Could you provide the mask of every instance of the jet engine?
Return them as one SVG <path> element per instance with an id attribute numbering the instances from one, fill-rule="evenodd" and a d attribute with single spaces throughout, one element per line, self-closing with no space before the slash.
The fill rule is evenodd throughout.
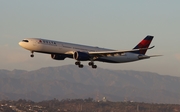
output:
<path id="1" fill-rule="evenodd" d="M 51 58 L 55 60 L 64 60 L 66 57 L 62 55 L 56 54 L 51 54 Z"/>
<path id="2" fill-rule="evenodd" d="M 73 58 L 79 61 L 87 61 L 91 59 L 89 58 L 91 58 L 89 54 L 85 52 L 76 51 L 75 53 L 74 51 Z"/>

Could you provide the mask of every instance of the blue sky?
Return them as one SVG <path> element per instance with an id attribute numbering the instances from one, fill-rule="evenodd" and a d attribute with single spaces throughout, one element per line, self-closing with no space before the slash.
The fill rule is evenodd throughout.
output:
<path id="1" fill-rule="evenodd" d="M 0 69 L 6 69 L 10 70 L 17 69 L 34 70 L 43 67 L 54 66 L 58 66 L 70 64 L 74 64 L 75 61 L 71 59 L 67 59 L 64 61 L 55 61 L 51 59 L 49 55 L 41 54 L 35 54 L 35 58 L 32 59 L 29 57 L 30 53 L 19 46 L 18 42 L 25 38 L 32 37 L 39 37 L 49 39 L 69 42 L 109 48 L 120 50 L 127 50 L 131 49 L 141 40 L 147 35 L 151 35 L 156 36 L 151 44 L 157 46 L 153 49 L 149 50 L 147 54 L 163 54 L 164 56 L 136 62 L 124 64 L 111 64 L 96 62 L 99 67 L 118 70 L 134 70 L 155 72 L 160 74 L 167 75 L 180 76 L 180 52 L 179 50 L 180 46 L 179 41 L 180 43 L 180 13 L 179 0 L 153 0 L 149 1 L 145 0 L 128 1 L 116 0 L 93 0 L 89 1 L 81 0 L 56 0 L 52 1 L 46 0 L 1 0 L 0 3 L 0 55 Z"/>

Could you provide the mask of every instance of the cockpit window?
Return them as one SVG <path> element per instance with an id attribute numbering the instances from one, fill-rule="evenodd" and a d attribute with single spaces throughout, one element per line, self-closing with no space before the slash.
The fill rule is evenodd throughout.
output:
<path id="1" fill-rule="evenodd" d="M 21 40 L 24 42 L 30 42 L 27 40 Z"/>

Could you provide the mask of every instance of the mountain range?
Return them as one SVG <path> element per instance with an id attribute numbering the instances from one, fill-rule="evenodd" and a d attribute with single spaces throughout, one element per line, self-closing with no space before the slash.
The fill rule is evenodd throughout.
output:
<path id="1" fill-rule="evenodd" d="M 156 73 L 127 70 L 111 70 L 99 68 L 97 69 L 93 69 L 86 66 L 82 69 L 77 68 L 77 66 L 71 65 L 64 65 L 66 66 L 52 67 L 47 67 L 32 71 L 18 70 L 14 70 L 12 71 L 0 69 L 0 100 L 14 100 L 23 99 L 35 101 L 49 100 L 55 98 L 60 100 L 65 99 L 82 99 L 91 97 L 95 100 L 100 100 L 104 97 L 110 101 L 129 101 L 140 102 L 157 103 L 180 104 L 180 77 L 170 76 L 164 75 L 160 75 Z"/>

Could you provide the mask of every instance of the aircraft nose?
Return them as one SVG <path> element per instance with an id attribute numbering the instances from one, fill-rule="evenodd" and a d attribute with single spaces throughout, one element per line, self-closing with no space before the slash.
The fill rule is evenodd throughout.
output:
<path id="1" fill-rule="evenodd" d="M 20 42 L 19 43 L 19 44 L 22 48 L 23 45 L 22 44 L 24 43 Z"/>
<path id="2" fill-rule="evenodd" d="M 19 42 L 20 47 L 21 46 L 21 42 Z"/>

